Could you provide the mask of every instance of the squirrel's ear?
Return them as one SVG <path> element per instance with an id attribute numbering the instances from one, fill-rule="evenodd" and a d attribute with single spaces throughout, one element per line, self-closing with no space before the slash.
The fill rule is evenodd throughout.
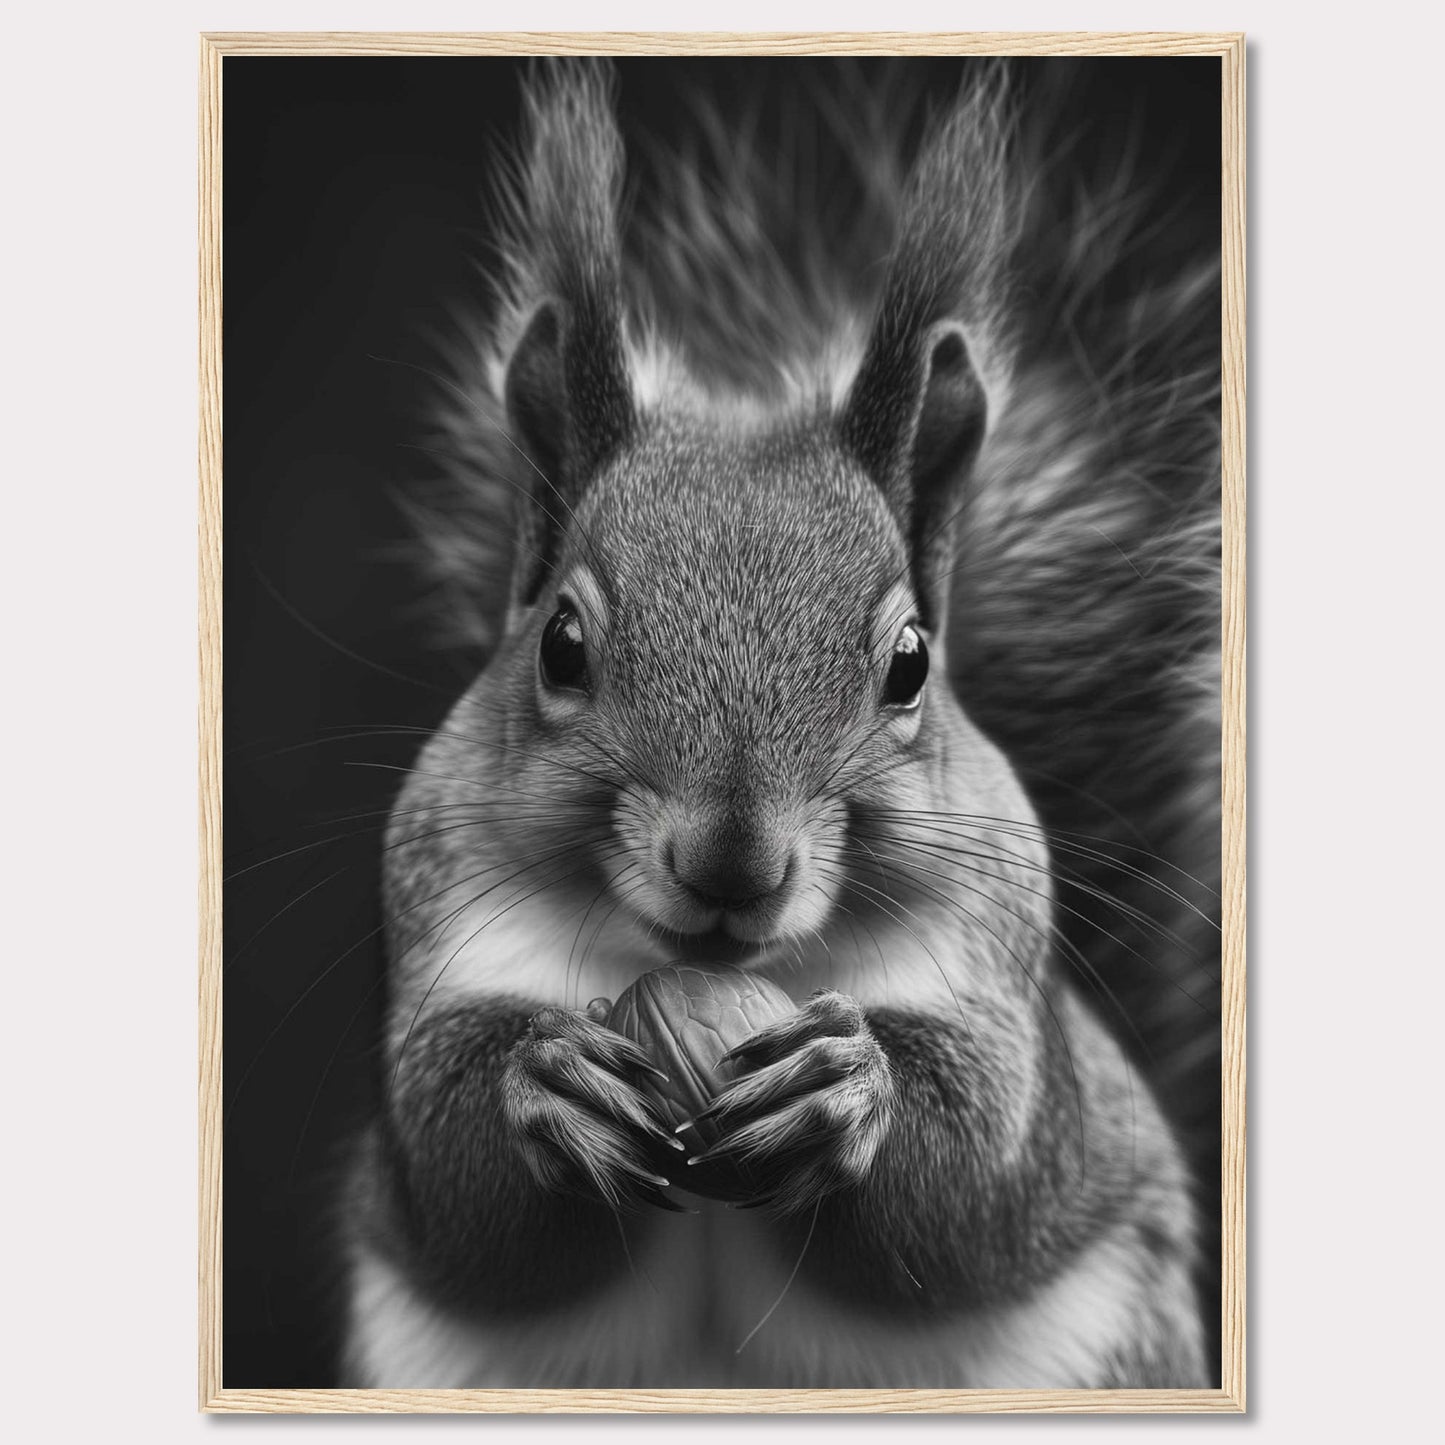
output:
<path id="1" fill-rule="evenodd" d="M 529 502 L 523 508 L 517 552 L 516 593 L 522 603 L 534 600 L 549 570 L 557 563 L 563 535 L 587 482 L 603 462 L 626 441 L 632 425 L 633 407 L 616 333 L 581 335 L 565 304 L 548 300 L 535 310 L 513 352 L 505 373 L 505 405 L 512 439 L 529 463 Z"/>
<path id="2" fill-rule="evenodd" d="M 915 587 L 926 627 L 938 629 L 946 608 L 947 578 L 953 554 L 954 523 L 968 475 L 985 436 L 988 404 L 961 325 L 944 321 L 925 331 L 918 340 L 876 337 L 848 400 L 842 422 L 843 439 L 883 491 L 899 523 L 909 550 Z"/>
<path id="3" fill-rule="evenodd" d="M 550 487 L 556 488 L 569 464 L 567 438 L 570 430 L 562 362 L 561 329 L 557 305 L 549 303 L 537 308 L 513 352 L 505 376 L 505 398 L 507 417 L 517 443 L 524 448 L 528 460 L 544 475 Z"/>
<path id="4" fill-rule="evenodd" d="M 520 603 L 532 603 L 559 556 L 563 532 L 595 472 L 629 440 L 635 425 L 635 408 L 624 345 L 624 294 L 616 215 L 623 174 L 623 146 L 612 111 L 612 72 L 597 62 L 566 57 L 539 61 L 524 94 L 527 137 L 521 189 L 508 242 L 513 286 L 510 309 L 527 317 L 506 365 L 503 393 L 510 438 L 531 465 L 523 466 L 531 496 L 518 536 L 515 596 Z"/>

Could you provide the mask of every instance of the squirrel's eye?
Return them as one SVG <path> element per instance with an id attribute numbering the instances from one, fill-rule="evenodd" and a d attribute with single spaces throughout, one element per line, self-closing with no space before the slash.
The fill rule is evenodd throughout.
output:
<path id="1" fill-rule="evenodd" d="M 577 613 L 570 606 L 565 606 L 550 618 L 543 632 L 540 648 L 540 665 L 545 680 L 554 687 L 585 688 L 587 684 L 587 663 L 581 623 Z"/>
<path id="2" fill-rule="evenodd" d="M 919 704 L 929 668 L 928 650 L 922 636 L 913 625 L 903 627 L 895 645 L 884 689 L 884 703 L 889 706 L 911 709 Z"/>

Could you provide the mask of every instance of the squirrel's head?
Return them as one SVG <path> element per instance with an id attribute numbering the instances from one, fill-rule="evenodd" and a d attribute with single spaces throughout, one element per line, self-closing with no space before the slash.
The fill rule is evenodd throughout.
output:
<path id="1" fill-rule="evenodd" d="M 728 954 L 760 942 L 799 938 L 824 924 L 845 881 L 845 846 L 854 811 L 877 799 L 926 809 L 949 701 L 944 679 L 930 674 L 940 652 L 953 524 L 984 428 L 985 402 L 961 327 L 946 324 L 891 338 L 869 352 L 843 409 L 752 428 L 634 408 L 621 371 L 573 384 L 586 363 L 619 352 L 554 301 L 538 311 L 512 358 L 507 390 L 512 435 L 537 467 L 518 550 L 507 662 L 540 751 L 611 785 L 612 832 L 600 852 L 615 895 L 647 925 Z"/>

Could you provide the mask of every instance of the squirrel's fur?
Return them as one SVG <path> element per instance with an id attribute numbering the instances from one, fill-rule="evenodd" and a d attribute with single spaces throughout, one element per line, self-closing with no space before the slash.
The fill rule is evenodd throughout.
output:
<path id="1" fill-rule="evenodd" d="M 454 361 L 436 451 L 451 462 L 411 506 L 428 542 L 439 614 L 488 665 L 419 761 L 393 819 L 386 875 L 392 966 L 386 1109 L 358 1164 L 352 1373 L 369 1384 L 1186 1385 L 1207 1383 L 1190 1174 L 1210 1167 L 1219 1053 L 1210 942 L 1218 869 L 1218 294 L 1213 242 L 1172 250 L 1128 172 L 1065 188 L 1045 105 L 1025 107 L 999 64 L 972 65 L 956 103 L 909 155 L 918 128 L 897 82 L 803 107 L 849 170 L 815 181 L 807 133 L 784 145 L 703 109 L 693 148 L 652 154 L 646 190 L 628 198 L 610 72 L 596 63 L 547 61 L 526 87 L 524 141 L 506 189 L 484 330 Z M 778 1171 L 767 1215 L 661 1216 L 650 1172 L 603 1137 L 553 1153 L 595 1071 L 633 1067 L 609 1045 L 570 1012 L 668 958 L 656 931 L 686 912 L 649 871 L 653 833 L 703 828 L 753 861 L 797 838 L 789 900 L 733 937 L 786 936 L 776 975 L 804 1005 L 797 1034 L 758 1056 L 761 1069 L 821 1044 L 840 1084 L 803 1124 L 736 1112 Z M 911 616 L 943 655 L 963 712 L 930 687 L 921 722 L 860 723 L 868 661 Z M 574 591 L 607 676 L 609 714 L 539 693 L 534 649 L 561 584 Z M 791 1280 L 766 1330 L 735 1352 Z M 814 1158 L 810 1128 L 837 1139 Z"/>

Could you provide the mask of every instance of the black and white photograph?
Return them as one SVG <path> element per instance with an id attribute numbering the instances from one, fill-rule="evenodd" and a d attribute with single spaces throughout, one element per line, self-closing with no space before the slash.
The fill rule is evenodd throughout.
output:
<path id="1" fill-rule="evenodd" d="M 224 893 L 220 1381 L 227 1390 L 672 1390 L 1221 1391 L 1230 1326 L 1222 1132 L 1222 939 L 1244 907 L 1224 869 L 1222 580 L 1224 60 L 1188 55 L 227 55 L 220 61 L 224 339 Z"/>

